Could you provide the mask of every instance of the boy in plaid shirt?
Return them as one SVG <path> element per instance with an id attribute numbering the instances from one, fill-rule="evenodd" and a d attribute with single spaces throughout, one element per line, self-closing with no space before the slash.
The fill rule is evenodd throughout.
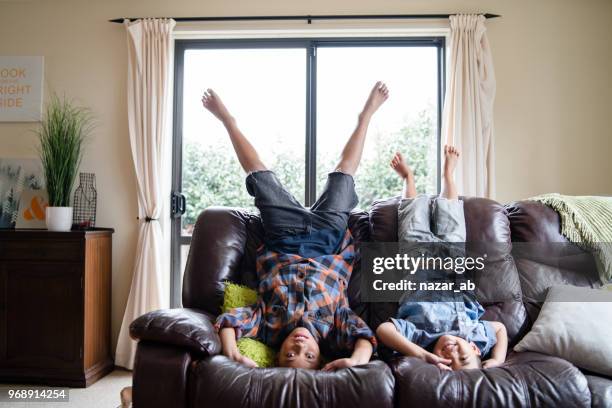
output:
<path id="1" fill-rule="evenodd" d="M 343 149 L 340 160 L 334 171 L 330 173 L 324 191 L 311 208 L 305 208 L 284 188 L 274 173 L 267 169 L 252 146 L 242 133 L 219 97 L 211 88 L 202 97 L 202 104 L 221 121 L 226 128 L 239 161 L 247 175 L 246 186 L 260 212 L 265 234 L 265 244 L 257 250 L 257 271 L 259 282 L 257 304 L 248 307 L 236 308 L 218 317 L 216 324 L 222 342 L 223 352 L 229 358 L 248 366 L 257 366 L 252 360 L 240 354 L 235 341 L 242 336 L 257 338 L 272 347 L 279 348 L 278 365 L 285 367 L 318 369 L 321 365 L 320 345 L 334 355 L 347 355 L 325 365 L 324 371 L 368 363 L 376 343 L 374 333 L 349 307 L 346 291 L 352 270 L 354 247 L 348 227 L 348 216 L 358 201 L 354 188 L 353 176 L 361 159 L 367 130 L 371 117 L 390 95 L 385 84 L 377 82 L 371 92 L 359 117 L 356 128 Z"/>

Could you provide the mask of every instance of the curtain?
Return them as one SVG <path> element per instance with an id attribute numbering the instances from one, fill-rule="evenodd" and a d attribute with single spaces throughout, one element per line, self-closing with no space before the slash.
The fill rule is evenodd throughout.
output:
<path id="1" fill-rule="evenodd" d="M 442 128 L 442 142 L 454 145 L 462 152 L 456 171 L 456 184 L 461 195 L 495 198 L 495 171 L 493 121 L 493 108 L 496 85 L 492 57 L 485 26 L 485 17 L 480 15 L 456 15 L 450 17 L 450 33 L 448 79 L 444 106 Z"/>
<path id="2" fill-rule="evenodd" d="M 163 278 L 163 233 L 159 220 L 162 211 L 163 195 L 166 177 L 164 169 L 164 162 L 169 144 L 166 130 L 172 53 L 172 31 L 176 21 L 169 19 L 145 19 L 132 22 L 125 21 L 128 50 L 127 103 L 130 143 L 137 181 L 138 215 L 139 226 L 132 281 L 127 303 L 119 335 L 115 359 L 115 364 L 129 369 L 133 368 L 136 344 L 129 336 L 129 325 L 134 319 L 147 312 L 169 306 L 164 290 Z"/>

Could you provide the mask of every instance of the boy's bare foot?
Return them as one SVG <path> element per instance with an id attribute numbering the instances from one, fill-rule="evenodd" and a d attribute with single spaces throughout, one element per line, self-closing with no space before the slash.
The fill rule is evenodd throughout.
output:
<path id="1" fill-rule="evenodd" d="M 454 179 L 454 173 L 456 166 L 460 153 L 454 146 L 450 145 L 444 145 L 444 155 L 443 184 L 442 189 L 441 196 L 448 199 L 457 199 L 458 195 L 457 190 Z"/>
<path id="2" fill-rule="evenodd" d="M 407 162 L 404 159 L 401 153 L 397 152 L 393 157 L 390 163 L 390 165 L 404 181 L 403 198 L 413 198 L 417 195 L 414 177 L 413 173 Z"/>
<path id="3" fill-rule="evenodd" d="M 450 145 L 444 145 L 444 159 L 445 157 L 444 166 L 444 177 L 452 179 L 454 176 L 454 172 L 460 153 L 454 146 Z"/>
<path id="4" fill-rule="evenodd" d="M 378 81 L 374 86 L 371 91 L 363 109 L 362 114 L 368 118 L 372 116 L 381 105 L 388 99 L 389 95 L 389 91 L 386 85 L 382 81 Z"/>
<path id="5" fill-rule="evenodd" d="M 225 124 L 233 120 L 233 118 L 227 109 L 219 96 L 215 91 L 210 88 L 208 88 L 204 93 L 202 97 L 202 102 L 203 106 Z"/>
<path id="6" fill-rule="evenodd" d="M 401 153 L 397 152 L 396 153 L 391 160 L 390 165 L 402 179 L 405 179 L 412 176 L 412 171 L 408 164 L 405 161 Z"/>

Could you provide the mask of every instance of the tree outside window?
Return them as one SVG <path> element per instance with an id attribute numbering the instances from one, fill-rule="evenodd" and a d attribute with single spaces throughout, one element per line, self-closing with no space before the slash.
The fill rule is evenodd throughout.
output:
<path id="1" fill-rule="evenodd" d="M 365 156 L 355 177 L 356 187 L 359 198 L 358 208 L 367 210 L 375 200 L 391 197 L 401 194 L 403 184 L 389 165 L 392 155 L 398 151 L 402 153 L 413 169 L 418 193 L 436 193 L 437 175 L 437 164 L 436 111 L 433 106 L 412 116 L 399 131 L 391 133 L 381 133 L 369 134 L 374 151 Z M 190 235 L 196 220 L 201 211 L 210 206 L 231 206 L 245 208 L 256 213 L 252 198 L 245 190 L 245 175 L 236 158 L 234 153 L 228 145 L 221 142 L 204 146 L 197 143 L 184 143 L 183 194 L 188 197 L 187 208 L 183 223 L 183 233 Z M 285 187 L 301 201 L 303 197 L 305 166 L 304 161 L 294 159 L 288 151 L 279 148 L 273 163 L 265 163 L 270 169 L 274 170 Z M 318 152 L 318 162 L 332 171 L 338 159 L 324 152 Z M 326 179 L 320 178 L 316 183 L 324 183 Z M 282 146 L 281 140 L 276 146 Z"/>

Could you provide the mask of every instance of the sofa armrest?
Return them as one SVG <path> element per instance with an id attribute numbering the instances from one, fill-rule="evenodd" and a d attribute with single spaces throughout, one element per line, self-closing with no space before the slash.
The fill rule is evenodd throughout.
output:
<path id="1" fill-rule="evenodd" d="M 189 368 L 192 363 L 191 354 L 187 349 L 152 342 L 142 341 L 138 343 L 135 357 L 132 384 L 132 406 L 136 407 L 157 408 L 184 408 L 188 407 L 187 394 L 187 388 L 189 373 Z"/>
<path id="2" fill-rule="evenodd" d="M 178 309 L 163 309 L 147 313 L 134 320 L 130 326 L 130 334 L 132 338 L 187 348 L 192 352 L 207 356 L 219 354 L 222 348 L 220 340 L 213 325 L 214 316 L 204 312 L 193 309 L 176 308 Z"/>

